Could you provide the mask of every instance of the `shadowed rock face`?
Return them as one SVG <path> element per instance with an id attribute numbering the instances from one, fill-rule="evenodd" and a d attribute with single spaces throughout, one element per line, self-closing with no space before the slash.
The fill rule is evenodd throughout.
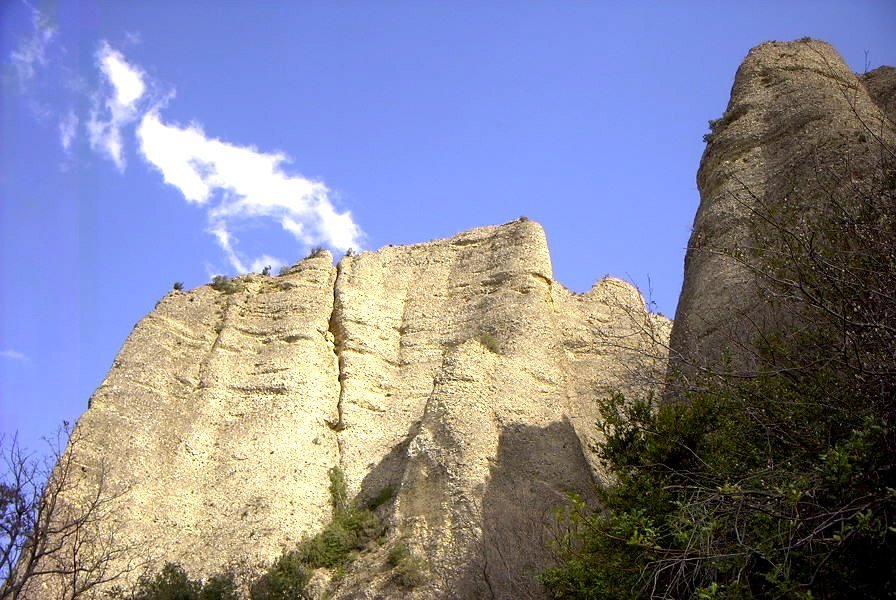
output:
<path id="1" fill-rule="evenodd" d="M 544 231 L 534 222 L 519 221 L 500 226 L 475 229 L 444 240 L 345 257 L 335 269 L 329 253 L 307 258 L 282 277 L 243 276 L 243 290 L 227 294 L 205 286 L 189 292 L 172 292 L 135 328 L 78 424 L 84 436 L 77 457 L 89 473 L 104 463 L 110 478 L 127 492 L 121 501 L 122 538 L 155 562 L 178 561 L 193 575 L 212 574 L 231 564 L 256 566 L 269 562 L 304 535 L 318 531 L 331 518 L 327 471 L 336 465 L 344 471 L 350 494 L 364 501 L 391 485 L 396 496 L 380 510 L 390 529 L 383 545 L 363 555 L 331 589 L 334 597 L 537 598 L 545 596 L 533 573 L 548 562 L 549 510 L 571 490 L 588 497 L 598 471 L 589 448 L 595 440 L 596 397 L 611 388 L 646 392 L 664 372 L 669 321 L 646 312 L 639 292 L 621 281 L 605 278 L 583 295 L 572 294 L 554 281 Z M 430 564 L 427 583 L 411 592 L 399 588 L 385 558 L 399 540 Z"/>
<path id="2" fill-rule="evenodd" d="M 775 210 L 801 215 L 793 231 L 810 234 L 821 221 L 826 198 L 855 183 L 856 173 L 871 172 L 879 158 L 880 144 L 874 143 L 874 134 L 892 140 L 893 126 L 884 113 L 894 116 L 894 69 L 885 66 L 860 78 L 853 74 L 833 48 L 824 42 L 807 39 L 789 43 L 767 42 L 751 50 L 737 72 L 726 112 L 713 125 L 697 176 L 701 199 L 687 251 L 684 282 L 671 339 L 670 368 L 691 376 L 704 367 L 746 373 L 756 370 L 755 340 L 780 329 L 788 318 L 787 311 L 772 310 L 754 273 L 733 255 L 754 253 L 767 229 L 761 216 Z"/>

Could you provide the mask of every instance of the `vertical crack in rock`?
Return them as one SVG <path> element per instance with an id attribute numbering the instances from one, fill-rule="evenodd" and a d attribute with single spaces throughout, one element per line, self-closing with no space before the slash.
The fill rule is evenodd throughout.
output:
<path id="1" fill-rule="evenodd" d="M 546 237 L 538 224 L 515 222 L 414 246 L 391 248 L 334 263 L 329 252 L 307 258 L 280 279 L 243 275 L 244 293 L 226 294 L 205 286 L 187 294 L 173 294 L 131 335 L 82 424 L 91 434 L 95 456 L 110 457 L 113 475 L 134 485 L 122 538 L 180 563 L 194 576 L 208 576 L 225 564 L 267 564 L 302 537 L 320 531 L 333 516 L 326 472 L 341 467 L 351 494 L 362 502 L 389 496 L 380 513 L 393 536 L 347 571 L 332 597 L 353 599 L 362 588 L 379 597 L 399 597 L 394 578 L 379 570 L 394 543 L 402 542 L 425 558 L 431 584 L 414 592 L 414 597 L 544 598 L 541 588 L 527 575 L 543 567 L 544 516 L 555 500 L 542 487 L 587 495 L 593 475 L 574 426 L 584 430 L 598 418 L 590 401 L 597 386 L 624 383 L 632 359 L 614 346 L 596 348 L 595 332 L 607 330 L 633 336 L 612 293 L 629 287 L 608 280 L 581 297 L 552 282 Z M 623 307 L 642 307 L 640 296 L 632 289 Z"/>
<path id="2" fill-rule="evenodd" d="M 234 303 L 232 296 L 226 296 L 224 302 L 224 306 L 221 311 L 221 318 L 216 327 L 216 337 L 211 347 L 204 357 L 199 369 L 199 381 L 198 388 L 201 389 L 209 386 L 207 379 L 209 366 L 215 353 L 220 346 L 223 331 L 229 322 Z"/>
<path id="3" fill-rule="evenodd" d="M 344 471 L 343 458 L 343 441 L 341 433 L 345 428 L 345 424 L 343 420 L 343 402 L 345 391 L 344 385 L 345 375 L 344 370 L 345 364 L 342 356 L 344 339 L 344 329 L 340 321 L 342 315 L 339 307 L 338 288 L 342 271 L 342 260 L 336 266 L 337 273 L 333 285 L 333 300 L 331 312 L 328 324 L 328 330 L 333 338 L 333 350 L 337 363 L 337 378 L 339 389 L 337 404 L 337 418 L 335 422 L 327 421 L 328 426 L 334 431 L 337 443 L 338 461 L 338 467 Z"/>

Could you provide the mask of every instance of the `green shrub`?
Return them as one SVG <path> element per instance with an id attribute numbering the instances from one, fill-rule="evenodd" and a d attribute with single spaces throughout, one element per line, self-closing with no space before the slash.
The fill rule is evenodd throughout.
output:
<path id="1" fill-rule="evenodd" d="M 184 283 L 179 281 L 178 281 L 173 284 L 173 290 L 178 291 L 182 291 L 184 287 Z"/>
<path id="2" fill-rule="evenodd" d="M 228 574 L 221 574 L 211 577 L 204 585 L 200 593 L 199 600 L 240 600 L 241 596 L 237 592 L 237 588 L 233 576 Z"/>
<path id="3" fill-rule="evenodd" d="M 392 569 L 398 583 L 403 587 L 407 589 L 411 589 L 417 587 L 425 582 L 428 569 L 428 565 L 425 560 L 413 554 L 405 543 L 399 542 L 394 545 L 390 550 L 387 556 L 387 563 Z"/>
<path id="4" fill-rule="evenodd" d="M 349 506 L 347 487 L 343 471 L 338 467 L 333 467 L 328 472 L 328 476 L 330 480 L 329 490 L 331 498 L 331 503 L 335 516 L 348 510 Z"/>
<path id="5" fill-rule="evenodd" d="M 312 571 L 300 557 L 298 551 L 289 551 L 282 554 L 266 573 L 253 583 L 250 589 L 250 600 L 304 600 L 308 597 L 305 592 L 305 588 L 310 580 Z"/>
<path id="6" fill-rule="evenodd" d="M 478 341 L 487 349 L 491 352 L 499 355 L 503 353 L 501 343 L 496 336 L 490 333 L 485 332 L 478 335 Z"/>
<path id="7" fill-rule="evenodd" d="M 280 276 L 288 275 L 291 269 L 291 266 L 286 265 L 279 268 L 278 275 Z"/>
<path id="8" fill-rule="evenodd" d="M 270 265 L 266 266 L 262 269 L 261 275 L 266 276 L 270 276 L 272 267 Z"/>
<path id="9" fill-rule="evenodd" d="M 135 591 L 129 596 L 118 595 L 112 597 L 125 598 L 132 600 L 240 600 L 232 575 L 218 575 L 211 578 L 204 584 L 200 581 L 191 579 L 180 565 L 172 563 L 167 563 L 160 572 L 154 575 L 141 578 Z"/>
<path id="10" fill-rule="evenodd" d="M 802 598 L 885 597 L 896 585 L 891 565 L 896 563 L 896 473 L 892 459 L 896 433 L 890 410 L 858 398 L 855 390 L 844 390 L 835 376 L 822 372 L 794 379 L 774 376 L 701 385 L 682 401 L 656 407 L 649 401 L 630 402 L 618 395 L 603 403 L 605 441 L 599 446 L 599 456 L 616 483 L 598 491 L 603 510 L 595 511 L 577 498 L 559 512 L 570 534 L 556 541 L 561 562 L 542 576 L 553 598 L 692 597 L 744 598 L 753 597 Z"/>
<path id="11" fill-rule="evenodd" d="M 230 294 L 242 291 L 245 289 L 243 284 L 236 280 L 223 275 L 215 275 L 211 283 L 211 287 L 217 291 Z"/>
<path id="12" fill-rule="evenodd" d="M 344 474 L 337 466 L 329 470 L 331 503 L 333 507 L 333 518 L 318 534 L 302 539 L 294 550 L 285 551 L 269 571 L 257 580 L 251 589 L 251 600 L 282 600 L 296 598 L 305 599 L 304 589 L 315 569 L 324 568 L 333 570 L 338 574 L 353 560 L 357 553 L 380 541 L 386 528 L 371 510 L 359 508 L 349 501 Z"/>

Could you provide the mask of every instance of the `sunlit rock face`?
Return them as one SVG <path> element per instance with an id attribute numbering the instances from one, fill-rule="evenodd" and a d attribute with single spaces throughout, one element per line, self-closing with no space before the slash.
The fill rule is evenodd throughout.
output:
<path id="1" fill-rule="evenodd" d="M 637 289 L 608 277 L 583 294 L 572 293 L 554 281 L 545 233 L 537 223 L 520 220 L 505 225 L 474 229 L 448 239 L 345 256 L 335 268 L 328 252 L 304 259 L 280 277 L 250 275 L 237 278 L 238 290 L 228 293 L 204 286 L 188 292 L 171 292 L 136 326 L 78 424 L 83 437 L 76 450 L 86 478 L 104 466 L 108 480 L 125 493 L 118 502 L 119 538 L 156 569 L 166 561 L 180 562 L 193 576 L 212 574 L 233 566 L 250 571 L 264 566 L 304 536 L 319 531 L 331 518 L 328 470 L 338 466 L 346 476 L 349 495 L 362 504 L 391 487 L 391 499 L 376 510 L 388 528 L 384 540 L 363 552 L 341 578 L 315 577 L 315 585 L 336 597 L 541 598 L 545 594 L 536 576 L 549 562 L 548 542 L 556 531 L 552 511 L 571 491 L 589 499 L 601 474 L 591 449 L 597 439 L 597 399 L 613 390 L 646 394 L 663 378 L 670 321 L 648 312 Z M 400 586 L 386 557 L 398 542 L 427 563 L 425 583 L 409 590 Z"/>
<path id="2" fill-rule="evenodd" d="M 862 76 L 854 75 L 830 44 L 806 38 L 795 42 L 766 42 L 751 50 L 737 72 L 725 115 L 713 123 L 697 177 L 701 200 L 687 251 L 684 282 L 671 339 L 670 365 L 675 374 L 696 375 L 705 368 L 748 373 L 757 369 L 756 341 L 780 331 L 790 317 L 786 303 L 765 293 L 762 281 L 746 264 L 756 251 L 763 251 L 763 236 L 774 235 L 765 217 L 785 215 L 790 231 L 807 235 L 823 224 L 831 197 L 850 198 L 849 187 L 876 169 L 882 150 L 877 135 L 892 143 L 896 82 L 893 69 L 886 66 Z"/>

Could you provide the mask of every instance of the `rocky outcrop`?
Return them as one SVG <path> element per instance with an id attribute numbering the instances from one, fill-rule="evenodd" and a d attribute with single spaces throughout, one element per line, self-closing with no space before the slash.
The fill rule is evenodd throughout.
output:
<path id="1" fill-rule="evenodd" d="M 349 494 L 362 502 L 392 487 L 395 496 L 379 510 L 389 529 L 384 543 L 361 556 L 344 576 L 328 585 L 332 597 L 538 598 L 544 595 L 535 575 L 547 564 L 553 509 L 570 491 L 589 498 L 600 471 L 589 449 L 595 441 L 596 399 L 612 388 L 641 393 L 657 383 L 664 370 L 669 321 L 647 312 L 639 292 L 624 282 L 605 278 L 583 295 L 571 293 L 553 280 L 545 233 L 537 223 L 521 220 L 501 226 L 475 229 L 444 240 L 345 257 L 336 268 L 327 252 L 305 259 L 281 277 L 242 276 L 231 294 L 206 286 L 187 292 L 172 292 L 134 329 L 80 422 L 79 460 L 87 472 L 101 468 L 122 491 L 120 539 L 141 549 L 154 565 L 174 560 L 196 575 L 215 573 L 231 565 L 263 566 L 305 535 L 319 531 L 331 517 L 328 470 L 338 466 L 346 476 Z M 397 542 L 405 544 L 429 566 L 425 584 L 411 591 L 398 588 L 387 561 L 388 550 Z"/>
<path id="2" fill-rule="evenodd" d="M 882 66 L 863 75 L 861 79 L 871 97 L 878 106 L 885 112 L 890 122 L 891 127 L 896 120 L 896 68 L 889 66 Z"/>
<path id="3" fill-rule="evenodd" d="M 788 216 L 787 231 L 797 235 L 809 235 L 826 220 L 826 204 L 838 197 L 857 197 L 848 191 L 861 177 L 879 170 L 881 139 L 893 140 L 893 101 L 894 81 L 892 68 L 885 67 L 858 78 L 829 44 L 815 40 L 805 39 L 789 43 L 767 42 L 751 50 L 737 72 L 728 106 L 722 118 L 712 123 L 697 178 L 701 199 L 687 251 L 684 282 L 671 339 L 671 367 L 675 375 L 693 376 L 705 369 L 721 369 L 744 373 L 756 372 L 757 365 L 756 341 L 778 333 L 790 316 L 777 300 L 771 301 L 750 259 L 763 253 L 768 236 L 774 236 L 768 217 Z"/>
<path id="4" fill-rule="evenodd" d="M 242 292 L 223 293 L 206 286 L 185 293 L 171 292 L 135 327 L 79 422 L 79 459 L 89 468 L 105 468 L 110 485 L 126 492 L 120 503 L 121 535 L 151 562 L 173 560 L 198 573 L 236 561 L 253 565 L 275 555 L 331 516 L 327 472 L 339 459 L 337 436 L 328 423 L 338 420 L 338 367 L 329 328 L 336 271 L 327 252 L 300 262 L 289 274 L 275 279 L 252 276 L 241 278 Z"/>

